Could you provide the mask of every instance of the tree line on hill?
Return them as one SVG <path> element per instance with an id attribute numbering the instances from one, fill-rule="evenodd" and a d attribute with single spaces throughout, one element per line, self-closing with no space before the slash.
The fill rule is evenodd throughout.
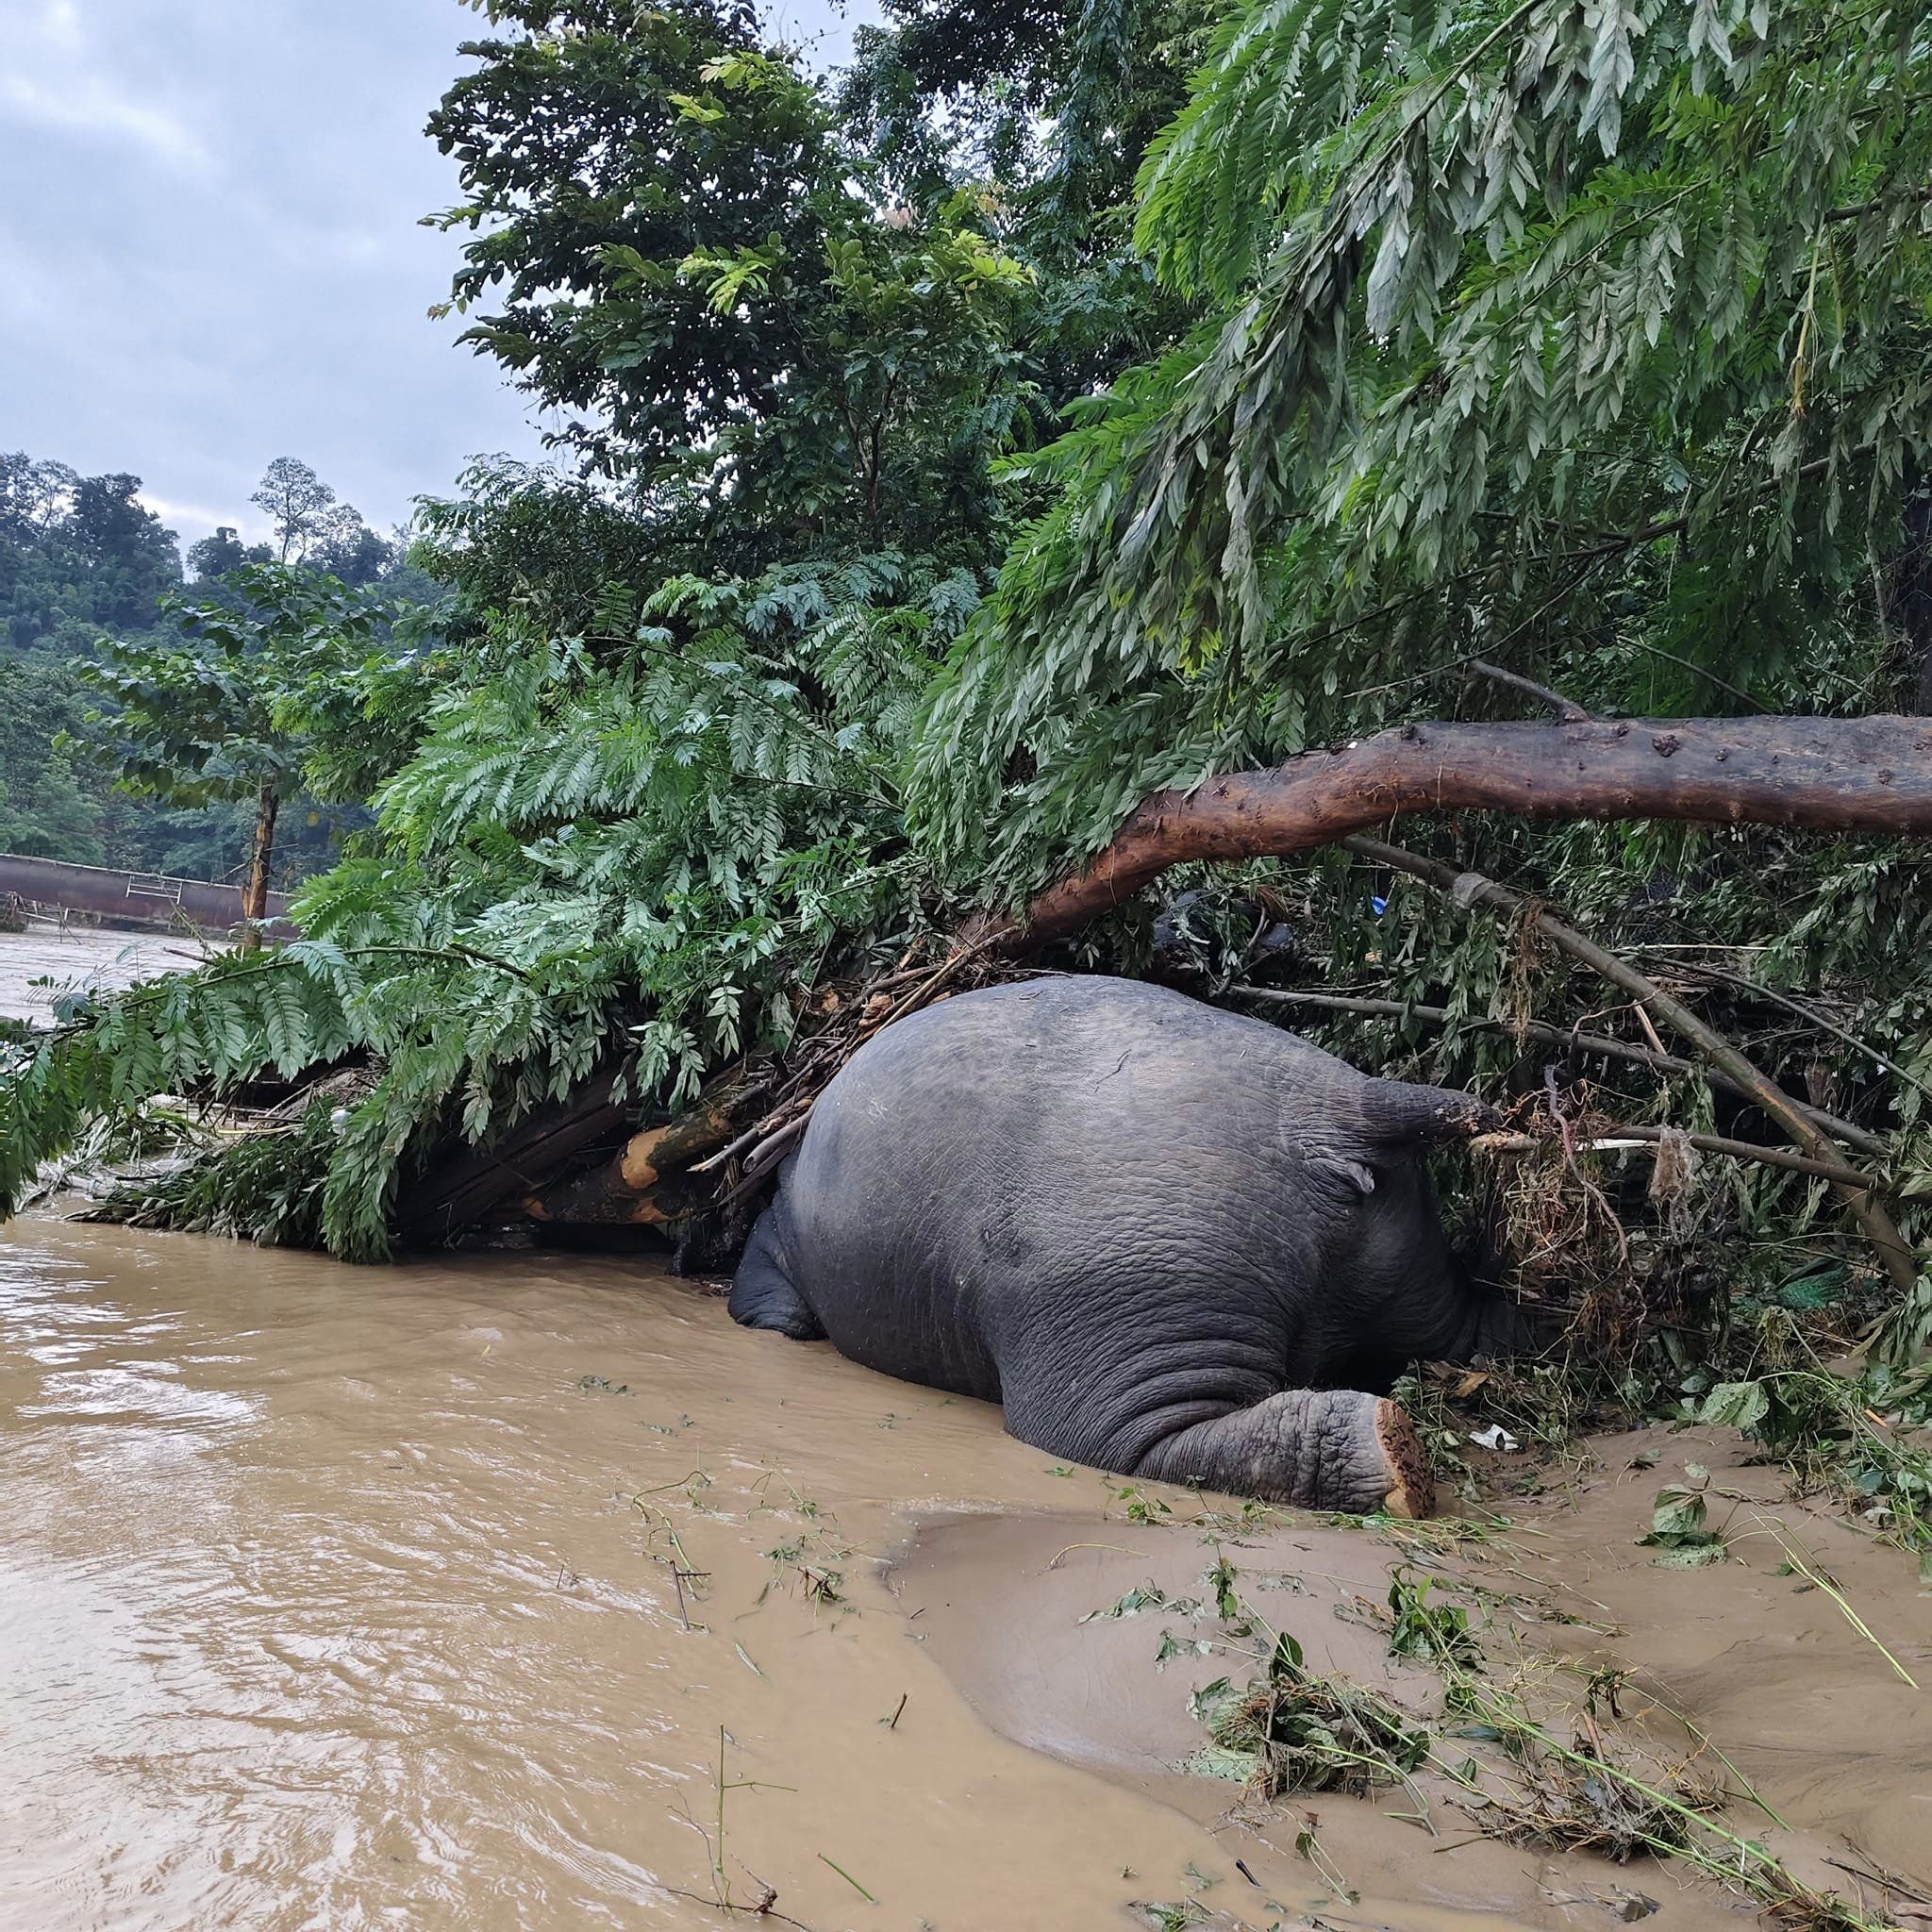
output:
<path id="1" fill-rule="evenodd" d="M 228 525 L 187 548 L 140 499 L 141 478 L 125 473 L 86 477 L 59 461 L 0 451 L 0 851 L 216 879 L 238 875 L 247 862 L 254 828 L 253 802 L 133 790 L 91 676 L 117 646 L 155 649 L 182 634 L 187 605 L 237 603 L 236 574 L 273 565 L 412 608 L 434 604 L 438 588 L 408 563 L 406 536 L 377 534 L 306 464 L 287 457 L 272 462 L 251 501 L 269 525 L 270 538 L 247 543 Z M 361 820 L 304 797 L 284 831 L 280 878 L 289 884 L 328 861 L 345 824 Z"/>

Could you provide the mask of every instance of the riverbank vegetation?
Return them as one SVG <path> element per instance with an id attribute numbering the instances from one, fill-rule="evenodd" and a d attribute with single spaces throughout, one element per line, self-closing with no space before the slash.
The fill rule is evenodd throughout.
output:
<path id="1" fill-rule="evenodd" d="M 172 1095 L 253 1108 L 263 1133 L 192 1162 L 121 1211 L 373 1258 L 514 1222 L 608 1240 L 664 1229 L 717 1255 L 841 1055 L 896 1014 L 997 972 L 1074 968 L 1151 973 L 1310 1032 L 1361 1065 L 1476 1089 L 1510 1111 L 1510 1134 L 1453 1158 L 1448 1188 L 1514 1291 L 1559 1310 L 1598 1400 L 1670 1408 L 1745 1381 L 1778 1398 L 1781 1335 L 1907 1361 L 1932 1332 L 1921 1201 L 1931 1189 L 1926 710 L 1932 708 L 1930 40 L 1914 9 L 1732 0 L 1407 8 L 1367 0 L 1151 0 L 1064 9 L 894 0 L 844 75 L 818 77 L 731 0 L 499 0 L 428 130 L 457 163 L 464 336 L 560 422 L 553 465 L 480 464 L 421 510 L 408 563 L 443 593 L 433 632 L 344 662 L 303 697 L 299 783 L 371 813 L 297 900 L 301 940 L 121 997 L 75 1000 L 57 1032 L 6 1052 L 0 1196 L 83 1132 Z M 1399 810 L 1404 846 L 1358 836 Z"/>

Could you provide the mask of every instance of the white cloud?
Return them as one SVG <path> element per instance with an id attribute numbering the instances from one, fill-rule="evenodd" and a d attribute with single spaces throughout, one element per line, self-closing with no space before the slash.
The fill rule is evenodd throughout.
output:
<path id="1" fill-rule="evenodd" d="M 119 88 L 107 72 L 102 57 L 89 45 L 77 8 L 69 0 L 54 0 L 36 20 L 15 14 L 10 28 L 0 25 L 0 116 L 41 127 L 131 142 L 178 170 L 200 173 L 209 169 L 212 157 L 188 122 L 149 99 Z"/>
<path id="2" fill-rule="evenodd" d="M 463 65 L 455 48 L 478 28 L 458 0 L 0 0 L 0 447 L 62 459 L 86 474 L 126 472 L 145 478 L 150 505 L 190 543 L 225 523 L 259 534 L 248 499 L 269 460 L 287 454 L 306 461 L 379 529 L 407 518 L 417 494 L 448 492 L 472 452 L 541 453 L 529 400 L 508 387 L 497 365 L 454 345 L 461 324 L 426 320 L 458 261 L 458 240 L 418 225 L 421 215 L 460 198 L 456 169 L 421 132 L 425 115 Z M 801 33 L 839 22 L 837 0 L 776 0 Z M 847 22 L 872 16 L 875 0 L 853 0 Z"/>
<path id="3" fill-rule="evenodd" d="M 184 547 L 224 526 L 236 528 L 242 541 L 252 543 L 268 540 L 272 533 L 270 524 L 254 513 L 238 514 L 231 510 L 214 510 L 165 498 L 144 489 L 137 493 L 135 501 L 160 518 L 163 524 L 178 535 Z"/>

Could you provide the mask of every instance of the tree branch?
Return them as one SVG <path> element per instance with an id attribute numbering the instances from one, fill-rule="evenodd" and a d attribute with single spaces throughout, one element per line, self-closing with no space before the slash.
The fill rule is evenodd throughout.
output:
<path id="1" fill-rule="evenodd" d="M 1337 750 L 1308 753 L 1275 769 L 1210 778 L 1192 791 L 1158 792 L 1134 810 L 1114 839 L 1083 871 L 1039 894 L 1016 926 L 983 923 L 977 936 L 1007 951 L 1022 951 L 1075 931 L 1177 863 L 1283 855 L 1322 845 L 1410 812 L 1490 808 L 1550 820 L 1659 820 L 1899 833 L 1932 832 L 1932 720 L 1899 717 L 1843 719 L 1779 717 L 1541 724 L 1417 724 L 1391 729 Z"/>
<path id="2" fill-rule="evenodd" d="M 1440 1026 L 1453 1024 L 1488 1031 L 1515 1032 L 1520 1023 L 1492 1017 L 1456 1014 L 1445 1008 L 1400 1001 L 1234 984 L 1227 992 L 1248 999 L 1378 1018 L 1419 1019 Z M 1607 1036 L 1564 1028 L 1539 1020 L 1521 1023 L 1521 1031 L 1528 1038 L 1587 1055 L 1624 1060 L 1670 1074 L 1702 1074 L 1715 1086 L 1750 1099 L 1749 1091 L 1716 1069 Z M 1882 1138 L 1825 1111 L 1807 1106 L 1801 1108 L 1823 1133 L 1875 1159 L 1886 1159 L 1889 1151 Z"/>
<path id="3" fill-rule="evenodd" d="M 1590 712 L 1561 692 L 1506 668 L 1478 658 L 1466 659 L 1466 671 L 1528 695 L 1551 708 L 1561 723 L 1593 723 Z"/>
<path id="4" fill-rule="evenodd" d="M 1878 1178 L 1837 1161 L 1821 1161 L 1782 1147 L 1762 1145 L 1699 1132 L 1684 1132 L 1682 1137 L 1691 1147 L 1832 1181 L 1841 1187 L 1876 1191 L 1883 1187 Z M 1578 1145 L 1578 1151 L 1608 1151 L 1628 1143 L 1657 1144 L 1681 1130 L 1665 1127 L 1618 1124 L 1605 1128 Z M 1502 1133 L 1479 1136 L 1469 1143 L 1473 1151 L 1502 1152 L 1528 1152 L 1544 1143 L 1535 1135 L 1524 1133 Z"/>
<path id="5" fill-rule="evenodd" d="M 1340 841 L 1345 848 L 1374 862 L 1407 874 L 1450 893 L 1462 906 L 1482 904 L 1532 921 L 1558 948 L 1629 992 L 1690 1041 L 1710 1064 L 1741 1087 L 1812 1162 L 1836 1166 L 1833 1147 L 1801 1108 L 1731 1042 L 1636 969 L 1522 896 L 1488 878 L 1372 839 L 1356 836 Z M 1918 1264 L 1881 1204 L 1863 1180 L 1834 1180 L 1854 1220 L 1877 1249 L 1895 1288 L 1905 1296 L 1916 1291 Z"/>

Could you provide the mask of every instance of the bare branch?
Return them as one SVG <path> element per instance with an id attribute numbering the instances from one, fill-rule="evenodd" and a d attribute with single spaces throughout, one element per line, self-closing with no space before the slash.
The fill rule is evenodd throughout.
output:
<path id="1" fill-rule="evenodd" d="M 1445 1008 L 1402 1001 L 1240 985 L 1229 987 L 1229 994 L 1264 1002 L 1389 1019 L 1418 1019 L 1438 1026 L 1454 1024 L 1474 1030 L 1521 1032 L 1527 1038 L 1586 1055 L 1624 1060 L 1669 1074 L 1703 1074 L 1713 1085 L 1749 1099 L 1749 1091 L 1716 1069 L 1605 1035 L 1565 1028 L 1541 1021 L 1522 1022 L 1454 1013 Z M 1875 1159 L 1886 1159 L 1889 1151 L 1884 1139 L 1824 1110 L 1807 1106 L 1801 1108 L 1824 1134 Z"/>
<path id="2" fill-rule="evenodd" d="M 1471 673 L 1528 695 L 1550 708 L 1560 722 L 1585 724 L 1593 722 L 1592 715 L 1574 701 L 1553 689 L 1506 668 L 1480 658 L 1471 658 L 1465 661 L 1464 668 Z"/>

